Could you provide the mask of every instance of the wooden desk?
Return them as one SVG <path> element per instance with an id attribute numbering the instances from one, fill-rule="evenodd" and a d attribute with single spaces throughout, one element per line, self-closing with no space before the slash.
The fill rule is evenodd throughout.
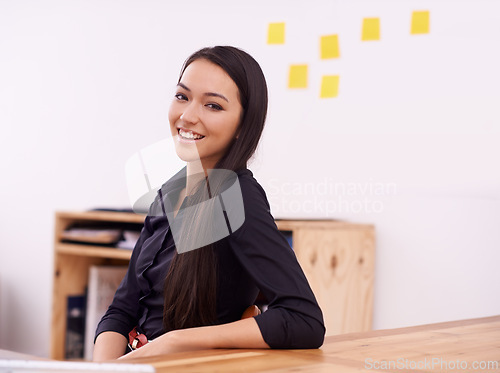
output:
<path id="1" fill-rule="evenodd" d="M 366 371 L 379 372 L 482 372 L 500 372 L 500 316 L 433 324 L 413 327 L 348 334 L 327 337 L 322 349 L 312 350 L 209 350 L 173 354 L 161 357 L 139 358 L 126 362 L 145 363 L 155 366 L 158 373 L 177 372 L 275 372 L 314 372 L 327 373 L 336 372 L 345 373 Z M 19 355 L 0 350 L 0 358 L 27 358 Z M 476 367 L 472 364 L 481 362 L 490 366 Z"/>
<path id="2" fill-rule="evenodd" d="M 500 372 L 500 316 L 418 326 L 413 327 L 348 334 L 327 337 L 323 346 L 317 350 L 215 350 L 173 354 L 165 357 L 135 359 L 135 362 L 148 363 L 154 365 L 158 373 L 169 372 L 295 372 L 339 372 L 344 373 L 365 371 L 382 372 L 469 372 Z M 474 367 L 475 362 L 487 364 L 489 360 L 490 368 Z"/>

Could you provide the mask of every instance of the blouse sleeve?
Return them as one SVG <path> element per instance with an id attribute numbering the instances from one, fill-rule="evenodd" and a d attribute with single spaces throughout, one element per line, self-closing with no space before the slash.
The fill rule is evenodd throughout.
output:
<path id="1" fill-rule="evenodd" d="M 98 325 L 96 331 L 95 338 L 104 331 L 112 331 L 117 332 L 123 335 L 128 339 L 128 334 L 137 324 L 138 311 L 139 307 L 140 289 L 137 281 L 136 268 L 137 259 L 141 251 L 143 245 L 146 240 L 152 234 L 149 222 L 149 216 L 147 216 L 139 238 L 133 250 L 127 273 L 118 288 L 114 296 L 112 303 Z"/>
<path id="2" fill-rule="evenodd" d="M 325 330 L 322 312 L 294 253 L 283 234 L 278 230 L 273 217 L 270 212 L 270 207 L 264 191 L 255 179 L 245 176 L 239 178 L 243 197 L 245 216 L 245 220 L 241 227 L 229 236 L 230 245 L 240 263 L 252 277 L 257 286 L 268 301 L 268 310 L 255 318 L 265 341 L 271 348 L 317 348 L 323 345 Z"/>

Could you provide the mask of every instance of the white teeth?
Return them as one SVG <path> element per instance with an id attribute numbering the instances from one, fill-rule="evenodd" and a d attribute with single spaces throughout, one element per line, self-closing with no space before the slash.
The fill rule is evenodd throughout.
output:
<path id="1" fill-rule="evenodd" d="M 187 132 L 182 129 L 179 129 L 179 133 L 182 138 L 191 139 L 200 139 L 204 137 L 204 136 L 196 134 L 195 134 L 191 131 Z"/>

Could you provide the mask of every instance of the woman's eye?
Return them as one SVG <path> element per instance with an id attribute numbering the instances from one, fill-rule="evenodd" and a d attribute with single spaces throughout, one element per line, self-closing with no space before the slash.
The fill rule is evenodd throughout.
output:
<path id="1" fill-rule="evenodd" d="M 176 93 L 178 94 L 175 94 L 175 98 L 178 100 L 187 100 L 187 98 L 184 94 L 180 93 Z"/>
<path id="2" fill-rule="evenodd" d="M 210 107 L 208 108 L 212 109 L 219 111 L 224 109 L 219 105 L 214 103 L 210 103 L 205 106 Z"/>

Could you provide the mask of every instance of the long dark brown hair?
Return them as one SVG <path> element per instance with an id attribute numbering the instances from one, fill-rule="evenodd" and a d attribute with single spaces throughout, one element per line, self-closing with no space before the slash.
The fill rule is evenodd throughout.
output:
<path id="1" fill-rule="evenodd" d="M 268 99 L 267 87 L 264 75 L 258 63 L 247 53 L 237 48 L 229 46 L 217 46 L 201 49 L 190 56 L 185 62 L 181 70 L 179 83 L 186 68 L 194 61 L 200 59 L 205 59 L 221 67 L 235 83 L 239 90 L 239 98 L 243 110 L 241 120 L 237 129 L 237 134 L 230 144 L 226 152 L 216 164 L 214 168 L 236 171 L 247 167 L 247 163 L 257 148 L 264 126 L 267 113 Z M 164 301 L 163 324 L 165 331 L 215 324 L 217 320 L 216 310 L 217 268 L 217 262 L 215 252 L 218 242 L 213 243 L 181 254 L 175 253 L 165 280 L 164 291 Z M 187 227 L 183 232 L 197 232 L 202 222 L 198 219 L 186 222 Z M 202 199 L 202 188 L 198 188 L 193 197 L 197 199 Z M 210 185 L 212 195 L 218 192 L 220 185 Z"/>

